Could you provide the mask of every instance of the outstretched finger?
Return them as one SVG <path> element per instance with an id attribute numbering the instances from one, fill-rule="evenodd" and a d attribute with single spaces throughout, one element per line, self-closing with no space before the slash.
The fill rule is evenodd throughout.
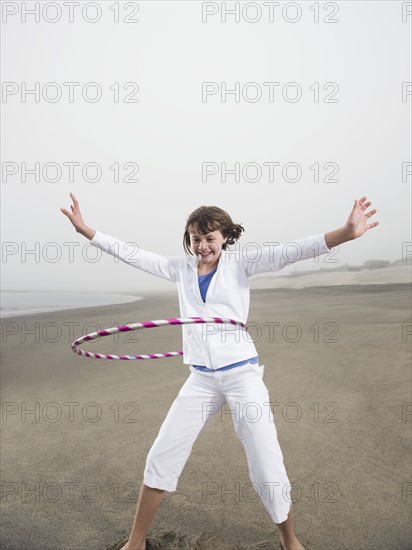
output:
<path id="1" fill-rule="evenodd" d="M 375 209 L 373 209 L 373 210 L 366 214 L 365 215 L 366 218 L 369 218 L 370 217 L 378 211 Z"/>
<path id="2" fill-rule="evenodd" d="M 378 224 L 379 226 L 379 222 L 377 221 L 375 222 L 374 222 L 370 224 L 369 223 L 366 227 L 367 230 L 377 226 Z"/>

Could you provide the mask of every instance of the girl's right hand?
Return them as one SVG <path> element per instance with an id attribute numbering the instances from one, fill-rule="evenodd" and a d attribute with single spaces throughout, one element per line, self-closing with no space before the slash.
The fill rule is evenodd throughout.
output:
<path id="1" fill-rule="evenodd" d="M 73 201 L 73 205 L 69 205 L 73 213 L 68 212 L 65 208 L 60 208 L 61 211 L 68 217 L 78 233 L 85 227 L 84 221 L 80 212 L 79 204 L 74 195 L 70 191 L 70 195 Z"/>

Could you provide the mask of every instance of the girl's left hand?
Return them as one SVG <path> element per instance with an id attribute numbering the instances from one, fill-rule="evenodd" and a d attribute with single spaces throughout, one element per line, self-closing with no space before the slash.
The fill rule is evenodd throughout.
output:
<path id="1" fill-rule="evenodd" d="M 368 219 L 378 211 L 374 209 L 367 213 L 365 213 L 366 209 L 372 204 L 370 201 L 364 202 L 368 199 L 364 196 L 360 200 L 356 200 L 350 215 L 345 225 L 348 233 L 351 239 L 355 239 L 361 236 L 368 230 L 377 226 L 380 223 L 377 221 L 371 223 L 367 223 Z"/>

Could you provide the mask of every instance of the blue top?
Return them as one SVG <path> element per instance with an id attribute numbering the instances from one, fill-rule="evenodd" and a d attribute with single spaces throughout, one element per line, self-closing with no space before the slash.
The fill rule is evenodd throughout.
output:
<path id="1" fill-rule="evenodd" d="M 200 292 L 204 303 L 205 302 L 206 294 L 211 280 L 213 276 L 217 269 L 217 267 L 209 273 L 204 275 L 198 275 L 198 279 Z M 259 361 L 258 356 L 253 357 L 253 358 L 241 361 L 228 365 L 216 370 L 222 370 L 229 369 L 249 363 L 258 363 Z M 214 372 L 214 370 L 209 368 L 205 366 L 193 365 L 197 370 L 201 370 Z"/>
<path id="2" fill-rule="evenodd" d="M 199 287 L 203 302 L 205 302 L 206 296 L 207 291 L 211 280 L 213 276 L 217 269 L 217 265 L 210 273 L 203 275 L 198 275 Z"/>

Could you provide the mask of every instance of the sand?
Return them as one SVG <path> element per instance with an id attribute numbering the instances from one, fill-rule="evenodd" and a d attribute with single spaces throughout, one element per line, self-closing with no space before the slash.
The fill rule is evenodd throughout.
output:
<path id="1" fill-rule="evenodd" d="M 412 496 L 410 453 L 411 417 L 411 338 L 401 331 L 412 331 L 410 284 L 368 285 L 295 289 L 252 290 L 249 323 L 255 323 L 255 343 L 265 368 L 264 381 L 269 389 L 278 435 L 293 491 L 296 534 L 308 550 L 350 549 L 405 550 L 411 547 L 410 517 Z M 71 351 L 70 341 L 84 333 L 116 324 L 176 316 L 179 310 L 176 292 L 143 293 L 145 300 L 133 303 L 6 319 L 2 323 L 2 549 L 118 549 L 131 528 L 146 456 L 174 399 L 190 372 L 180 357 L 150 361 L 103 361 L 79 357 Z M 151 526 L 149 537 L 153 548 L 213 550 L 280 549 L 278 531 L 257 496 L 250 488 L 246 458 L 230 419 L 218 414 L 197 440 L 174 493 L 168 493 Z M 134 334 L 135 342 L 105 338 L 86 347 L 104 352 L 141 353 L 171 351 L 181 348 L 181 327 L 168 327 Z M 267 323 L 277 323 L 271 336 Z"/>

